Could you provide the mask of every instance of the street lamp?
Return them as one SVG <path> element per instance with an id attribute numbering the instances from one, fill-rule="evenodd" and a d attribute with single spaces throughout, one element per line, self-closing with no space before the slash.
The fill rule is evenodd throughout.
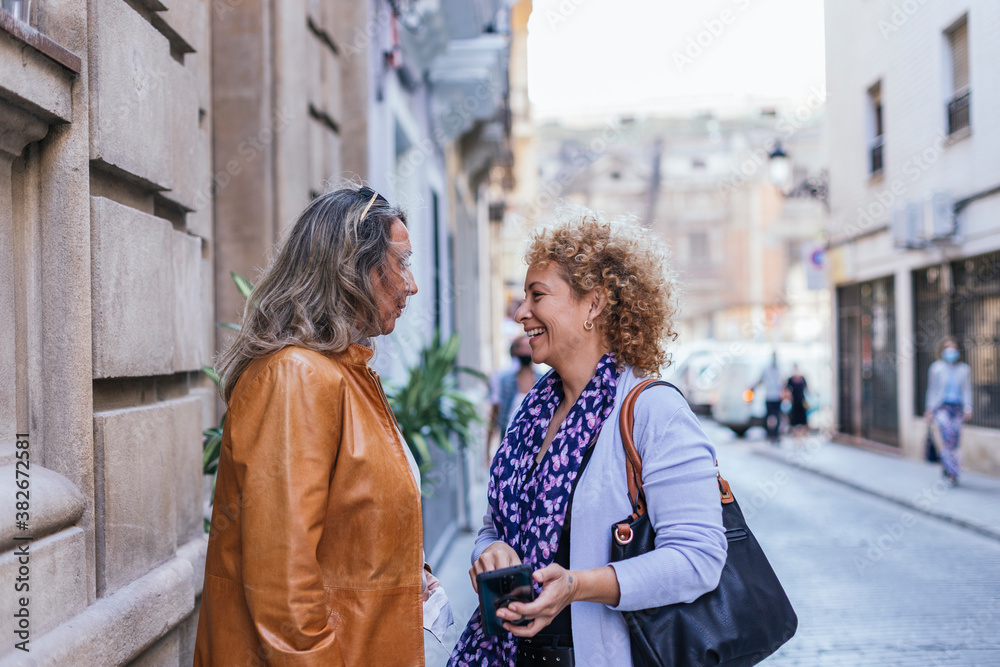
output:
<path id="1" fill-rule="evenodd" d="M 807 176 L 789 190 L 785 190 L 785 186 L 791 175 L 791 162 L 787 154 L 781 146 L 780 141 L 776 140 L 773 148 L 769 155 L 769 170 L 772 182 L 780 189 L 786 198 L 812 198 L 822 203 L 825 207 L 829 209 L 828 194 L 828 173 L 824 170 L 814 176 Z"/>
<path id="2" fill-rule="evenodd" d="M 791 164 L 779 141 L 776 140 L 773 149 L 769 154 L 769 171 L 772 182 L 777 186 L 782 189 L 787 182 L 791 174 Z"/>

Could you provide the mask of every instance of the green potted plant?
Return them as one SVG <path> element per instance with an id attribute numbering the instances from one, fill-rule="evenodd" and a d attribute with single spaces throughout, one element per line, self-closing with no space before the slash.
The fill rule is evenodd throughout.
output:
<path id="1" fill-rule="evenodd" d="M 442 344 L 440 331 L 436 330 L 430 342 L 420 353 L 420 361 L 410 369 L 406 383 L 401 385 L 385 381 L 385 390 L 403 436 L 423 472 L 427 471 L 431 465 L 429 445 L 432 443 L 449 453 L 453 452 L 452 437 L 463 448 L 472 439 L 472 425 L 483 422 L 475 402 L 458 388 L 458 373 L 466 373 L 486 381 L 486 376 L 475 370 L 458 366 L 459 335 L 455 332 Z"/>

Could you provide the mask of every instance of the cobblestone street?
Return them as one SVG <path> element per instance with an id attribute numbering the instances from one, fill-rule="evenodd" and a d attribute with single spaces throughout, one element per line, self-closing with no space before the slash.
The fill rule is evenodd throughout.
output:
<path id="1" fill-rule="evenodd" d="M 706 422 L 707 431 L 716 442 L 723 475 L 729 479 L 749 522 L 785 587 L 800 619 L 797 636 L 764 664 L 816 666 L 836 665 L 997 666 L 1000 662 L 1000 548 L 998 542 L 821 477 L 754 454 L 751 443 L 735 441 L 728 431 Z M 963 493 L 961 487 L 949 493 Z"/>

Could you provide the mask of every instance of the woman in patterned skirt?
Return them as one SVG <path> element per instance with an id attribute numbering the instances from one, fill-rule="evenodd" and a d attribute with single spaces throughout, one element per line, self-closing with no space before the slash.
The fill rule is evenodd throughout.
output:
<path id="1" fill-rule="evenodd" d="M 930 365 L 925 405 L 925 416 L 928 428 L 936 428 L 940 431 L 941 450 L 939 454 L 942 461 L 944 475 L 953 486 L 957 486 L 960 474 L 959 443 L 963 423 L 972 417 L 972 395 L 969 365 L 959 361 L 960 355 L 956 338 L 946 336 L 938 345 L 940 358 Z"/>

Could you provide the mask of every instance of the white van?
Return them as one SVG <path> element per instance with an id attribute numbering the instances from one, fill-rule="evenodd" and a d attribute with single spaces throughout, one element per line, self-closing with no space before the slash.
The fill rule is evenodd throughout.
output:
<path id="1" fill-rule="evenodd" d="M 731 429 L 739 437 L 743 437 L 752 426 L 764 426 L 766 414 L 765 394 L 763 385 L 757 386 L 767 365 L 771 363 L 772 353 L 777 350 L 778 362 L 782 377 L 787 378 L 793 374 L 793 366 L 797 363 L 808 384 L 807 392 L 810 420 L 816 412 L 819 418 L 826 419 L 830 408 L 833 387 L 829 348 L 819 343 L 803 344 L 786 343 L 773 345 L 743 345 L 740 353 L 720 360 L 717 366 L 717 379 L 718 401 L 712 405 L 712 415 L 716 422 Z"/>
<path id="2" fill-rule="evenodd" d="M 681 345 L 671 351 L 671 363 L 662 373 L 663 379 L 677 386 L 683 393 L 693 412 L 706 415 L 711 414 L 711 406 L 719 399 L 714 377 L 709 378 L 705 372 L 713 363 L 714 357 L 720 348 L 720 343 L 710 338 Z"/>

